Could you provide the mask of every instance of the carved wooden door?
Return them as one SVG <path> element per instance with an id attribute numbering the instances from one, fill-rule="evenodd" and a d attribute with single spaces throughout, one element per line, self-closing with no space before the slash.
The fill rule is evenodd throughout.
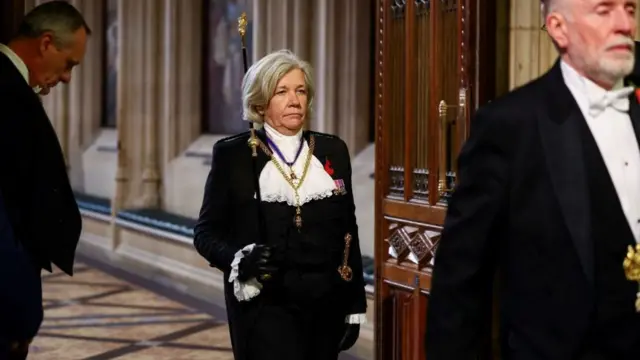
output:
<path id="1" fill-rule="evenodd" d="M 382 360 L 425 360 L 424 340 L 432 264 L 450 193 L 455 184 L 457 155 L 466 137 L 470 115 L 479 98 L 491 98 L 481 87 L 495 85 L 490 76 L 476 77 L 475 67 L 490 62 L 483 52 L 492 48 L 495 59 L 495 42 L 488 37 L 487 47 L 481 50 L 476 46 L 481 30 L 496 35 L 489 14 L 496 14 L 490 9 L 478 10 L 479 0 L 377 0 L 375 103 L 376 125 L 376 358 Z M 482 70 L 494 74 L 495 67 L 488 66 Z"/>

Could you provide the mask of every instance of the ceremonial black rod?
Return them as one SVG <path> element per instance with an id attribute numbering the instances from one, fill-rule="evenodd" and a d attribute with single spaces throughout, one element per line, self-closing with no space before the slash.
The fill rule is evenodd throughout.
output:
<path id="1" fill-rule="evenodd" d="M 261 203 L 261 194 L 259 182 L 259 171 L 257 163 L 257 152 L 258 140 L 255 133 L 255 129 L 253 121 L 249 121 L 250 131 L 250 137 L 248 143 L 252 150 L 253 178 L 254 188 L 257 202 L 258 212 L 259 236 L 255 243 L 259 244 L 262 243 L 262 237 L 266 234 L 265 229 L 265 223 Z M 238 30 L 241 39 L 244 73 L 246 74 L 248 70 L 248 66 L 247 51 L 245 41 L 247 22 L 247 17 L 244 11 L 238 19 Z"/>

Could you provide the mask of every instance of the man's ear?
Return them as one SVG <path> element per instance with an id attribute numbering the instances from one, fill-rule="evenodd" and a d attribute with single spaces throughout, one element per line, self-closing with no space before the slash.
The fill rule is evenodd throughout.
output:
<path id="1" fill-rule="evenodd" d="M 566 28 L 566 20 L 563 15 L 556 12 L 552 12 L 546 17 L 545 28 L 547 32 L 554 42 L 559 48 L 565 48 L 568 44 L 568 40 Z"/>
<path id="2" fill-rule="evenodd" d="M 45 32 L 38 38 L 39 42 L 39 49 L 40 53 L 44 53 L 48 51 L 53 44 L 53 34 L 50 32 Z"/>

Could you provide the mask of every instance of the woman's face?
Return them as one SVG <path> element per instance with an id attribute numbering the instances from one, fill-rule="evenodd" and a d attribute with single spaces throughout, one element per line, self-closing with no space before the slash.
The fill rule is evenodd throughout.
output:
<path id="1" fill-rule="evenodd" d="M 306 115 L 308 103 L 307 90 L 303 71 L 299 69 L 293 69 L 280 79 L 265 111 L 265 121 L 272 127 L 279 132 L 285 135 L 294 135 L 302 128 Z"/>

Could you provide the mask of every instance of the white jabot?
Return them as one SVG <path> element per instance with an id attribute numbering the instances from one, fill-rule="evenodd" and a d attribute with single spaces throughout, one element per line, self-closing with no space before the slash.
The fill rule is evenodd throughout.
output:
<path id="1" fill-rule="evenodd" d="M 23 60 L 10 48 L 4 44 L 0 44 L 0 52 L 7 56 L 14 65 L 18 70 L 24 79 L 27 84 L 29 83 L 29 72 L 27 67 Z M 36 93 L 40 93 L 40 88 L 38 87 L 33 88 Z"/>
<path id="2" fill-rule="evenodd" d="M 301 205 L 311 201 L 326 198 L 332 196 L 337 184 L 325 170 L 321 161 L 312 155 L 308 171 L 303 183 L 298 190 Z M 261 173 L 259 179 L 262 201 L 269 202 L 285 202 L 289 205 L 296 206 L 296 201 L 294 191 L 291 186 L 283 176 L 272 161 L 266 164 Z M 302 150 L 291 168 L 299 180 L 302 176 L 306 158 L 309 148 L 307 142 L 302 139 L 302 130 L 292 136 L 283 135 L 265 123 L 264 126 L 266 134 L 269 138 L 278 148 L 287 162 L 293 161 L 300 145 L 300 141 L 304 141 Z M 287 173 L 291 170 L 288 165 L 280 159 L 274 149 L 274 154 L 278 162 Z"/>
<path id="3" fill-rule="evenodd" d="M 582 76 L 568 64 L 561 62 L 561 68 L 564 80 L 579 106 L 581 111 L 584 116 L 598 147 L 613 183 L 623 210 L 636 241 L 640 243 L 640 151 L 631 120 L 628 113 L 629 105 L 628 96 L 633 92 L 633 88 L 623 88 L 623 80 L 619 81 L 611 92 L 602 88 L 588 79 Z"/>

